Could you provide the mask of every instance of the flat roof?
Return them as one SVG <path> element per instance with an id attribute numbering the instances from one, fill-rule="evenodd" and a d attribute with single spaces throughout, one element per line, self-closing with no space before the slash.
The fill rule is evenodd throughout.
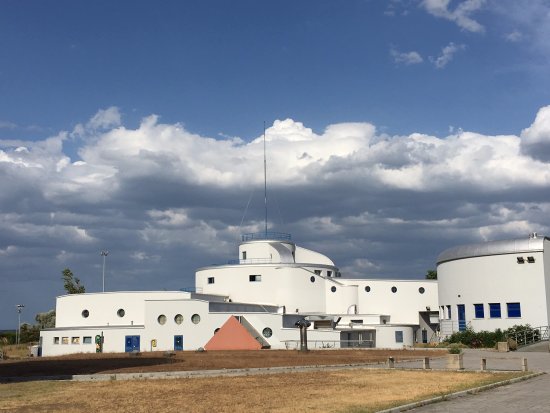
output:
<path id="1" fill-rule="evenodd" d="M 437 264 L 460 259 L 478 257 L 496 255 L 513 254 L 533 252 L 541 252 L 544 248 L 544 241 L 550 239 L 541 235 L 540 237 L 535 237 L 496 241 L 491 241 L 483 243 L 464 245 L 447 249 L 440 254 L 437 259 Z"/>

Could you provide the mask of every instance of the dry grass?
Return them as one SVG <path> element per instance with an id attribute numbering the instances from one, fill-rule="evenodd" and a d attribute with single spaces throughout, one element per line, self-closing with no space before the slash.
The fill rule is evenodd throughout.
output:
<path id="1" fill-rule="evenodd" d="M 18 344 L 4 345 L 0 347 L 0 350 L 2 350 L 5 358 L 15 359 L 19 359 L 28 358 L 30 353 L 29 348 L 30 344 L 26 343 L 24 344 Z"/>
<path id="2" fill-rule="evenodd" d="M 61 412 L 110 411 L 138 413 L 156 411 L 171 412 L 182 411 L 205 412 L 268 412 L 370 412 L 393 406 L 507 379 L 521 375 L 521 373 L 494 374 L 488 373 L 367 370 L 363 369 L 320 372 L 292 373 L 260 376 L 162 380 L 100 382 L 34 382 L 10 384 L 0 384 L 0 411 L 19 412 Z"/>

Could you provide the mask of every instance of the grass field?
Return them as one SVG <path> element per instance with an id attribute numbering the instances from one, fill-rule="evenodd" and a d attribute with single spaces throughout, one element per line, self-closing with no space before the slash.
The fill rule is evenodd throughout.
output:
<path id="1" fill-rule="evenodd" d="M 486 373 L 464 372 L 363 370 L 293 373 L 259 376 L 202 378 L 163 380 L 92 382 L 64 382 L 42 381 L 8 384 L 0 384 L 0 412 L 6 412 L 151 412 L 157 411 L 168 412 L 346 412 L 372 412 L 386 408 L 520 376 L 521 373 Z"/>

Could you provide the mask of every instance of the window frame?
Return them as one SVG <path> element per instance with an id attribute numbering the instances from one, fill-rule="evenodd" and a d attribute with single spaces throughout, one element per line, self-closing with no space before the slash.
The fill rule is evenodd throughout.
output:
<path id="1" fill-rule="evenodd" d="M 485 318 L 484 314 L 485 314 L 484 308 L 484 304 L 480 303 L 475 303 L 477 304 L 473 304 L 474 308 L 474 318 L 477 319 L 483 319 Z"/>
<path id="2" fill-rule="evenodd" d="M 398 343 L 403 343 L 404 341 L 404 335 L 402 330 L 395 330 L 395 342 Z"/>
<path id="3" fill-rule="evenodd" d="M 520 302 L 509 302 L 511 303 L 506 303 L 507 313 L 507 317 L 510 318 L 520 318 L 522 317 L 521 312 L 521 306 Z M 515 308 L 516 306 L 517 304 L 517 308 Z"/>

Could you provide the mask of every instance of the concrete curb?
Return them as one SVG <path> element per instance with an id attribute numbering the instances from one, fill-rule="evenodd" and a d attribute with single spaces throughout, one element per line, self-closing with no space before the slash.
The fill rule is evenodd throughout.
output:
<path id="1" fill-rule="evenodd" d="M 545 372 L 537 372 L 528 375 L 482 386 L 436 397 L 391 408 L 379 411 L 376 413 L 395 413 L 402 412 L 416 408 L 456 398 L 489 390 L 506 385 L 515 383 L 527 380 L 546 374 Z"/>

